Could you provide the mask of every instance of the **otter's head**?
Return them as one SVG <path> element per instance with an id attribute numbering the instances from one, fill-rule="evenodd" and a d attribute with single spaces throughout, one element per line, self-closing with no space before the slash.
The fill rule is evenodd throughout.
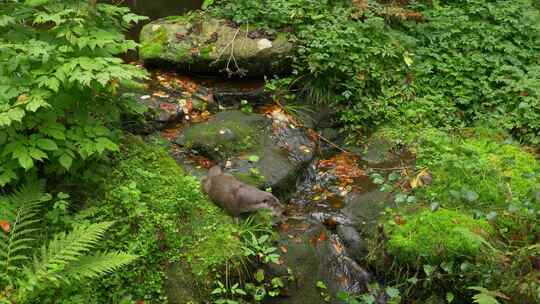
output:
<path id="1" fill-rule="evenodd" d="M 208 172 L 206 177 L 202 179 L 201 184 L 204 193 L 209 193 L 210 190 L 212 186 L 211 179 L 212 181 L 212 177 L 222 174 L 222 170 L 221 167 L 220 167 L 216 165 L 216 166 L 211 167 Z"/>
<path id="2" fill-rule="evenodd" d="M 223 173 L 223 172 L 220 166 L 216 165 L 212 167 L 211 167 L 208 172 L 206 178 L 209 179 L 215 176 L 220 175 Z"/>
<path id="3" fill-rule="evenodd" d="M 268 195 L 264 197 L 264 198 L 261 203 L 265 205 L 273 214 L 277 216 L 281 216 L 284 211 L 284 209 L 282 205 L 278 199 L 274 196 L 272 194 L 268 193 Z"/>

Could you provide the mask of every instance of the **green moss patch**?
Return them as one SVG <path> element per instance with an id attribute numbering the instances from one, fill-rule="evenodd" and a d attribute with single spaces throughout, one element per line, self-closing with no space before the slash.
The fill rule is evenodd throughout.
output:
<path id="1" fill-rule="evenodd" d="M 412 141 L 417 155 L 417 166 L 429 168 L 433 176 L 433 184 L 422 189 L 419 194 L 430 201 L 439 202 L 447 206 L 481 210 L 489 210 L 507 208 L 510 203 L 518 205 L 529 198 L 540 183 L 540 165 L 533 155 L 525 150 L 517 144 L 503 139 L 510 137 L 494 132 L 488 132 L 484 129 L 475 129 L 459 134 L 450 134 L 432 129 L 419 131 Z"/>
<path id="2" fill-rule="evenodd" d="M 387 244 L 388 251 L 400 261 L 413 264 L 420 262 L 435 264 L 446 261 L 452 261 L 473 258 L 483 251 L 485 244 L 485 239 L 493 230 L 485 220 L 477 220 L 462 212 L 444 209 L 434 212 L 427 210 L 411 216 L 405 217 L 405 224 L 399 225 L 392 221 L 386 227 L 389 234 L 389 240 Z"/>
<path id="3" fill-rule="evenodd" d="M 228 112 L 221 112 L 214 116 L 210 121 L 194 125 L 186 129 L 177 140 L 178 143 L 189 148 L 196 148 L 210 157 L 214 159 L 226 158 L 241 152 L 253 150 L 258 150 L 257 147 L 260 143 L 260 138 L 268 122 L 263 116 L 252 114 L 248 114 L 238 111 L 232 111 Z"/>
<path id="4" fill-rule="evenodd" d="M 144 299 L 163 300 L 166 295 L 164 289 L 167 269 L 175 263 L 183 264 L 185 270 L 175 276 L 181 275 L 184 281 L 190 282 L 187 292 L 199 294 L 206 290 L 212 273 L 220 269 L 229 261 L 235 260 L 241 252 L 241 243 L 238 237 L 238 229 L 231 219 L 201 193 L 200 184 L 196 179 L 186 174 L 168 154 L 166 150 L 158 146 L 150 145 L 135 137 L 129 137 L 123 145 L 120 157 L 111 169 L 111 174 L 105 180 L 99 195 L 89 205 L 92 216 L 104 220 L 115 220 L 117 224 L 110 235 L 110 239 L 104 244 L 105 248 L 127 250 L 141 256 L 129 272 L 117 273 L 102 286 L 96 286 L 96 293 L 103 298 L 101 303 L 110 303 L 114 302 L 110 297 L 120 294 L 127 294 L 134 299 Z M 174 301 L 184 303 L 181 298 Z M 108 290 L 104 294 L 98 290 Z"/>

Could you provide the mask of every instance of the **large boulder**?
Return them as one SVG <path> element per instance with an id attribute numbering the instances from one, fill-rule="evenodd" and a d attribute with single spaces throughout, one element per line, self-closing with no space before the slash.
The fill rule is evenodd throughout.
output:
<path id="1" fill-rule="evenodd" d="M 281 190 L 288 190 L 293 185 L 301 169 L 314 157 L 315 145 L 302 129 L 292 128 L 289 124 L 278 122 L 263 115 L 238 111 L 226 111 L 218 113 L 205 122 L 192 125 L 188 127 L 175 139 L 175 143 L 198 152 L 209 158 L 226 166 L 226 170 L 244 182 L 263 189 L 268 187 Z"/>
<path id="2" fill-rule="evenodd" d="M 152 22 L 143 27 L 140 37 L 141 47 L 139 53 L 140 57 L 147 63 L 158 63 L 174 64 L 177 68 L 198 73 L 211 74 L 236 73 L 242 75 L 256 76 L 277 74 L 285 72 L 290 68 L 290 58 L 294 50 L 294 46 L 289 40 L 289 35 L 285 33 L 279 33 L 273 36 L 267 35 L 260 29 L 237 25 L 232 22 L 214 17 L 202 12 L 192 12 L 185 15 L 164 18 Z"/>

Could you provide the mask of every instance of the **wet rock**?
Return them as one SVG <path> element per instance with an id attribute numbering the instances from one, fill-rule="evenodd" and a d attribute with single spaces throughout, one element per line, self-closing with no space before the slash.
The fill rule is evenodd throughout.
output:
<path id="1" fill-rule="evenodd" d="M 355 227 L 348 225 L 338 225 L 336 230 L 338 235 L 343 242 L 347 250 L 355 260 L 361 260 L 368 252 L 367 244 L 365 240 L 361 236 Z"/>
<path id="2" fill-rule="evenodd" d="M 166 127 L 182 120 L 184 111 L 174 99 L 165 98 L 161 98 L 149 95 L 145 93 L 126 93 L 121 97 L 129 99 L 134 104 L 138 106 L 134 108 L 136 113 L 123 113 L 123 121 L 124 127 L 134 133 L 145 134 L 149 134 L 164 129 Z"/>
<path id="3" fill-rule="evenodd" d="M 262 135 L 268 133 L 271 122 L 262 115 L 244 113 L 240 111 L 229 111 L 218 113 L 205 122 L 189 126 L 183 131 L 175 141 L 179 145 L 196 150 L 214 160 L 223 161 L 239 153 L 253 150 L 261 145 Z"/>
<path id="4" fill-rule="evenodd" d="M 147 120 L 155 123 L 155 126 L 159 129 L 161 129 L 169 124 L 179 121 L 182 119 L 183 110 L 178 104 L 166 101 L 157 100 L 156 98 L 152 98 L 147 101 L 140 101 L 148 107 L 148 111 L 144 114 Z"/>
<path id="5" fill-rule="evenodd" d="M 191 272 L 185 265 L 185 263 L 174 263 L 176 264 L 169 265 L 166 270 L 166 276 L 165 287 L 168 303 L 175 304 L 196 303 L 200 303 L 201 299 L 209 298 L 209 293 L 203 288 L 195 283 L 196 280 Z"/>
<path id="6" fill-rule="evenodd" d="M 195 124 L 187 128 L 175 139 L 176 143 L 186 148 L 194 150 L 224 165 L 226 171 L 244 182 L 262 189 L 269 187 L 273 189 L 287 189 L 294 186 L 296 178 L 301 170 L 314 156 L 315 145 L 302 129 L 293 129 L 288 125 L 276 125 L 275 121 L 262 115 L 237 111 L 218 112 L 206 122 Z"/>
<path id="7" fill-rule="evenodd" d="M 273 37 L 259 37 L 247 34 L 248 26 L 237 26 L 229 21 L 212 17 L 209 13 L 199 12 L 192 12 L 182 16 L 173 16 L 151 22 L 143 27 L 140 37 L 141 47 L 139 51 L 140 57 L 147 63 L 163 63 L 172 64 L 181 69 L 197 73 L 212 74 L 234 74 L 254 76 L 280 74 L 290 69 L 290 58 L 294 51 L 294 45 L 289 41 L 289 33 L 279 33 Z"/>
<path id="8" fill-rule="evenodd" d="M 231 82 L 213 86 L 213 94 L 215 105 L 217 109 L 225 107 L 226 108 L 239 108 L 242 101 L 245 100 L 251 105 L 256 106 L 264 105 L 272 102 L 272 98 L 264 89 L 264 81 L 245 81 L 241 82 Z"/>
<path id="9" fill-rule="evenodd" d="M 389 140 L 383 137 L 376 136 L 369 139 L 363 150 L 361 154 L 363 160 L 367 162 L 370 166 L 383 166 L 389 163 L 393 163 L 399 160 L 399 155 L 394 152 L 395 145 Z"/>
<path id="10" fill-rule="evenodd" d="M 318 281 L 323 281 L 328 288 L 327 293 L 332 296 L 341 291 L 353 293 L 365 291 L 370 279 L 369 274 L 353 260 L 347 256 L 345 248 L 337 236 L 333 235 L 321 225 L 315 224 L 311 225 L 305 222 L 285 223 L 286 229 L 281 229 L 281 240 L 278 247 L 282 249 L 281 254 L 285 262 L 282 266 L 291 268 L 296 281 L 288 289 L 287 297 L 281 298 L 271 303 L 324 303 L 316 286 Z M 337 299 L 332 299 L 330 303 L 338 303 Z"/>
<path id="11" fill-rule="evenodd" d="M 390 195 L 387 193 L 379 191 L 375 185 L 370 188 L 366 188 L 363 192 L 357 193 L 350 193 L 345 200 L 345 206 L 342 211 L 344 214 L 354 222 L 354 226 L 363 238 L 372 235 L 376 230 L 377 224 L 381 216 L 381 214 L 389 205 L 389 199 Z"/>

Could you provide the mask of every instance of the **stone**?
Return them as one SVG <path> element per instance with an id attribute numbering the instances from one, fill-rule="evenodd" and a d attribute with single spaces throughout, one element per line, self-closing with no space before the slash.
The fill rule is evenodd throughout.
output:
<path id="1" fill-rule="evenodd" d="M 278 247 L 282 249 L 281 255 L 284 261 L 280 268 L 290 268 L 296 280 L 285 289 L 286 297 L 279 298 L 274 301 L 270 300 L 269 303 L 285 303 L 289 304 L 312 303 L 325 303 L 320 295 L 320 291 L 316 286 L 318 281 L 324 282 L 328 289 L 326 291 L 331 297 L 330 303 L 340 303 L 337 299 L 333 298 L 339 291 L 345 291 L 351 293 L 360 293 L 365 291 L 372 277 L 359 265 L 346 255 L 346 250 L 337 236 L 333 235 L 323 226 L 319 224 L 308 224 L 304 222 L 289 223 L 286 224 L 287 230 L 281 229 L 280 233 L 281 239 Z M 283 273 L 276 264 L 274 274 Z"/>
<path id="2" fill-rule="evenodd" d="M 281 74 L 290 70 L 291 56 L 295 50 L 294 45 L 290 42 L 288 33 L 279 33 L 273 37 L 255 37 L 248 34 L 248 26 L 238 26 L 230 21 L 214 17 L 207 13 L 198 11 L 179 16 L 174 16 L 154 21 L 144 26 L 140 35 L 141 46 L 139 52 L 140 57 L 148 64 L 172 64 L 179 69 L 195 73 L 210 74 L 236 74 L 254 76 Z"/>
<path id="3" fill-rule="evenodd" d="M 298 174 L 314 156 L 316 146 L 310 139 L 304 129 L 294 129 L 287 125 L 276 126 L 273 120 L 259 114 L 236 111 L 226 111 L 218 113 L 205 122 L 192 125 L 188 127 L 175 139 L 175 143 L 187 148 L 198 152 L 216 162 L 226 164 L 227 172 L 244 182 L 261 189 L 286 190 L 294 186 Z"/>

